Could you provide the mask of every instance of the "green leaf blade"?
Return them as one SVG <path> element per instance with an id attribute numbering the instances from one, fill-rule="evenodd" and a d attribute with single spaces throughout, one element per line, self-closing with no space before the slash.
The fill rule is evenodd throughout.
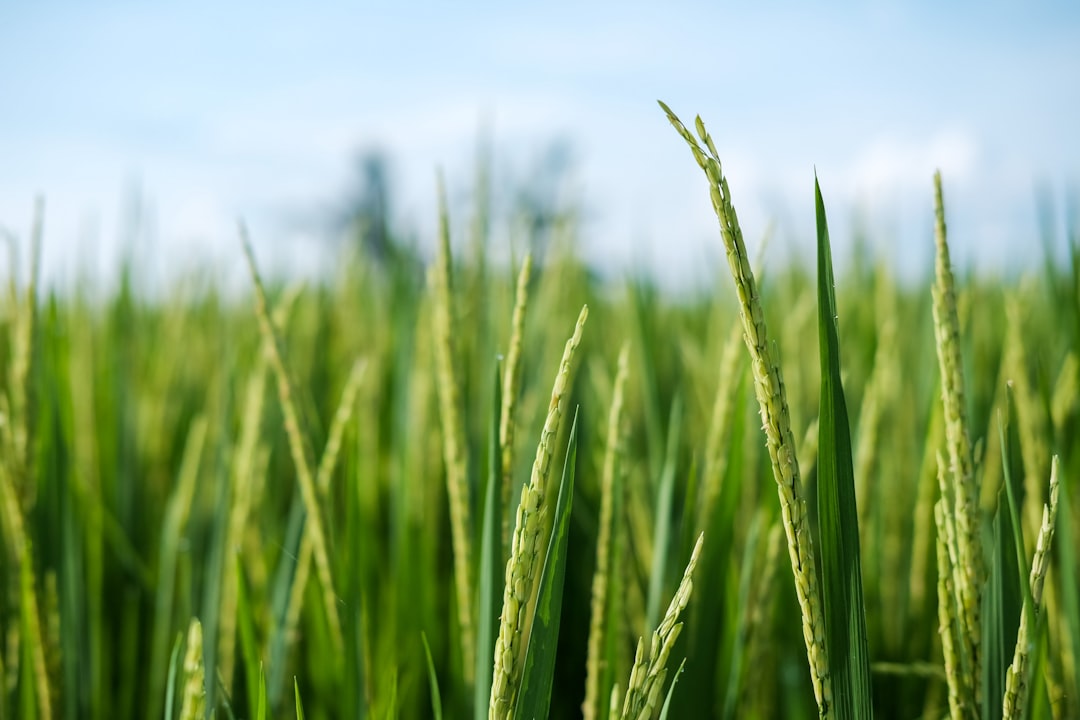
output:
<path id="1" fill-rule="evenodd" d="M 434 720 L 442 720 L 442 702 L 437 673 L 426 634 L 421 633 L 421 637 L 424 649 L 431 696 L 432 716 Z"/>
<path id="2" fill-rule="evenodd" d="M 476 636 L 477 648 L 475 655 L 474 716 L 477 720 L 485 720 L 488 715 L 488 700 L 490 696 L 494 660 L 493 655 L 499 628 L 499 614 L 502 603 L 503 579 L 502 518 L 503 514 L 500 469 L 501 449 L 499 443 L 499 431 L 501 420 L 501 363 L 496 363 L 494 375 L 492 420 L 489 432 L 489 470 L 484 500 L 478 583 L 477 632 Z"/>
<path id="3" fill-rule="evenodd" d="M 830 673 L 833 681 L 833 706 L 829 709 L 838 720 L 872 718 L 872 700 L 869 652 L 861 576 L 858 521 L 848 414 L 841 381 L 836 298 L 829 238 L 824 206 L 819 184 L 815 178 L 818 266 L 817 280 L 821 369 L 821 393 L 819 423 L 818 498 L 822 586 Z"/>

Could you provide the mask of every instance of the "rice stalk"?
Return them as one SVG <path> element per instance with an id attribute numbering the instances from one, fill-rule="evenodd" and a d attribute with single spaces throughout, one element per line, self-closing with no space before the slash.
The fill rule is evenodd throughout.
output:
<path id="1" fill-rule="evenodd" d="M 339 404 L 331 424 L 326 445 L 316 473 L 316 488 L 321 502 L 326 502 L 331 479 L 336 468 L 341 444 L 346 429 L 356 407 L 356 398 L 366 366 L 365 361 L 356 361 L 353 365 L 343 390 Z M 311 566 L 313 543 L 310 535 L 305 535 L 301 541 L 288 608 L 286 613 L 285 632 L 286 637 L 294 637 L 299 624 L 304 592 L 306 588 Z"/>
<path id="2" fill-rule="evenodd" d="M 270 356 L 270 364 L 275 374 L 289 445 L 306 511 L 304 534 L 310 535 L 317 576 L 321 587 L 330 638 L 336 656 L 340 657 L 344 643 L 340 618 L 338 613 L 327 546 L 318 494 L 311 468 L 312 462 L 308 438 L 295 402 L 296 392 L 285 363 L 283 346 L 271 320 L 268 302 L 263 284 L 257 269 L 252 249 L 242 228 L 243 245 L 255 287 L 256 312 L 265 347 Z"/>
<path id="3" fill-rule="evenodd" d="M 154 717 L 160 714 L 160 700 L 167 681 L 166 663 L 169 639 L 174 630 L 174 620 L 178 559 L 182 552 L 183 537 L 188 524 L 195 494 L 209 425 L 206 416 L 199 416 L 191 424 L 187 434 L 181 463 L 174 488 L 166 505 L 162 526 L 159 550 L 153 630 L 151 638 L 150 683 L 150 708 L 147 714 Z"/>
<path id="4" fill-rule="evenodd" d="M 725 250 L 737 291 L 745 341 L 750 354 L 757 396 L 771 463 L 777 486 L 797 595 L 803 618 L 803 634 L 815 697 L 821 715 L 826 717 L 832 704 L 823 614 L 811 536 L 790 420 L 782 373 L 771 348 L 761 302 L 726 179 L 723 175 L 717 151 L 700 118 L 696 118 L 696 130 L 708 153 L 666 105 L 660 103 L 670 122 L 687 143 L 695 159 L 708 178 L 711 200 L 719 222 Z"/>
<path id="5" fill-rule="evenodd" d="M 538 444 L 529 484 L 523 490 L 517 511 L 510 555 L 506 567 L 503 600 L 499 631 L 495 646 L 492 687 L 489 705 L 489 717 L 494 720 L 510 717 L 520 682 L 522 655 L 529 630 L 526 623 L 526 610 L 534 594 L 538 560 L 543 546 L 543 514 L 551 460 L 562 417 L 573 358 L 581 339 L 588 312 L 588 306 L 582 308 L 572 335 L 566 343 L 552 391 L 548 411 Z"/>
<path id="6" fill-rule="evenodd" d="M 268 369 L 265 354 L 260 354 L 253 371 L 246 384 L 240 435 L 232 464 L 232 499 L 226 533 L 225 552 L 240 555 L 243 533 L 247 524 L 253 498 L 252 487 L 256 453 L 259 443 L 259 434 L 263 412 L 266 377 Z M 221 585 L 221 612 L 219 630 L 218 664 L 224 687 L 231 687 L 235 662 L 238 580 L 238 575 L 230 562 L 226 562 Z"/>
<path id="7" fill-rule="evenodd" d="M 1049 491 L 1049 505 L 1043 507 L 1042 519 L 1034 554 L 1029 579 L 1031 603 L 1025 602 L 1022 610 L 1013 659 L 1006 676 L 1006 685 L 1003 703 L 1003 717 L 1007 720 L 1025 717 L 1027 707 L 1029 660 L 1040 618 L 1045 576 L 1049 567 L 1050 556 L 1049 551 L 1055 527 L 1059 494 L 1058 459 L 1055 455 L 1051 464 Z"/>
<path id="8" fill-rule="evenodd" d="M 624 344 L 619 354 L 607 429 L 608 433 L 601 478 L 601 501 L 595 567 L 592 584 L 590 616 L 586 669 L 586 693 L 582 708 L 585 720 L 594 720 L 599 716 L 602 669 L 601 664 L 607 633 L 610 629 L 606 627 L 610 573 L 611 552 L 617 518 L 614 517 L 615 493 L 622 489 L 616 488 L 617 466 L 622 452 L 624 395 L 628 374 L 629 346 Z"/>
<path id="9" fill-rule="evenodd" d="M 973 689 L 976 709 L 981 705 L 980 614 L 981 590 L 985 573 L 981 548 L 978 483 L 974 471 L 973 456 L 965 403 L 965 391 L 960 350 L 960 329 L 955 286 L 949 255 L 940 172 L 934 174 L 936 264 L 935 280 L 932 291 L 934 326 L 939 364 L 949 463 L 950 516 L 945 519 L 956 539 L 953 567 L 956 572 L 954 587 L 960 607 L 961 631 L 957 650 L 969 675 L 968 686 Z"/>
<path id="10" fill-rule="evenodd" d="M 889 406 L 890 392 L 897 382 L 892 361 L 896 354 L 896 333 L 895 322 L 888 318 L 883 324 L 874 357 L 872 370 L 862 400 L 858 422 L 858 439 L 854 456 L 854 476 L 856 484 L 856 503 L 859 515 L 858 522 L 862 542 L 867 543 L 868 539 L 871 479 L 876 460 L 876 454 L 879 444 L 879 430 L 885 408 Z"/>
<path id="11" fill-rule="evenodd" d="M 946 537 L 947 515 L 945 503 L 942 499 L 934 506 L 934 514 L 938 532 L 936 546 L 938 570 L 938 582 L 937 587 L 939 628 L 945 669 L 951 720 L 963 720 L 970 715 L 972 709 L 966 699 L 970 697 L 969 676 L 962 669 L 957 647 L 960 641 L 957 637 L 958 623 L 955 593 Z"/>
<path id="12" fill-rule="evenodd" d="M 356 409 L 356 398 L 362 381 L 365 376 L 368 363 L 362 358 L 353 363 L 343 389 L 340 402 L 331 423 L 325 448 L 317 470 L 316 479 L 316 486 L 322 500 L 327 501 L 331 480 L 338 463 L 339 456 L 346 429 Z"/>
<path id="13" fill-rule="evenodd" d="M 45 656 L 45 644 L 42 632 L 35 582 L 32 542 L 27 534 L 25 521 L 16 489 L 13 484 L 10 468 L 6 462 L 0 462 L 0 518 L 3 522 L 9 567 L 19 567 L 19 574 L 8 576 L 18 581 L 17 601 L 22 620 L 21 624 L 13 623 L 8 627 L 8 667 L 11 674 L 20 668 L 16 659 L 20 657 L 20 648 L 24 643 L 29 647 L 24 656 L 30 658 L 31 664 L 29 676 L 32 680 L 40 718 L 52 718 L 51 695 Z M 6 682 L 13 687 L 17 676 L 9 674 Z"/>
<path id="14" fill-rule="evenodd" d="M 502 405 L 500 414 L 499 443 L 501 450 L 501 507 L 508 508 L 511 501 L 511 496 L 514 455 L 514 437 L 515 427 L 514 416 L 517 404 L 521 371 L 521 355 L 524 333 L 524 319 L 528 301 L 528 285 L 532 270 L 532 254 L 527 252 L 518 275 L 515 293 L 515 302 L 512 314 L 510 338 L 505 361 L 502 388 Z M 504 547 L 509 541 L 509 515 L 504 513 L 502 534 Z"/>
<path id="15" fill-rule="evenodd" d="M 444 186 L 440 175 L 438 182 L 439 216 L 439 242 L 436 262 L 429 272 L 429 281 L 434 292 L 433 319 L 439 410 L 442 432 L 454 567 L 454 576 L 463 668 L 467 678 L 472 674 L 475 663 L 475 631 L 473 625 L 471 525 L 464 422 L 461 415 L 460 392 L 454 365 L 454 339 L 456 330 L 453 305 L 449 220 Z"/>
<path id="16" fill-rule="evenodd" d="M 963 596 L 957 589 L 965 580 L 965 573 L 960 556 L 960 547 L 963 540 L 959 533 L 955 520 L 957 500 L 948 479 L 949 475 L 948 465 L 939 453 L 937 459 L 937 474 L 940 498 L 934 511 L 939 537 L 944 545 L 946 562 L 938 564 L 939 577 L 944 574 L 949 576 L 948 588 L 953 595 L 949 602 L 952 621 L 952 650 L 956 656 L 956 667 L 962 682 L 962 692 L 961 696 L 965 714 L 980 711 L 977 695 L 981 686 L 981 674 L 973 674 L 973 660 L 968 651 L 969 629 L 967 625 L 968 617 L 963 604 Z M 936 517 L 940 508 L 941 518 Z"/>

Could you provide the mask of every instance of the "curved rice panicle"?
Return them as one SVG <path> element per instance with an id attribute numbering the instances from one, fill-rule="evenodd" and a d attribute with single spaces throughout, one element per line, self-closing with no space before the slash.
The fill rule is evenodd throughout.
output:
<path id="1" fill-rule="evenodd" d="M 776 481 L 797 595 L 803 617 L 803 633 L 816 701 L 821 715 L 826 715 L 832 705 L 823 613 L 806 506 L 802 493 L 799 468 L 782 373 L 771 348 L 760 297 L 726 179 L 723 175 L 717 149 L 699 116 L 695 125 L 701 144 L 662 101 L 661 106 L 674 128 L 686 142 L 698 164 L 707 176 L 712 204 L 719 223 L 727 258 L 737 291 L 745 341 L 750 355 L 756 393 L 774 476 Z"/>

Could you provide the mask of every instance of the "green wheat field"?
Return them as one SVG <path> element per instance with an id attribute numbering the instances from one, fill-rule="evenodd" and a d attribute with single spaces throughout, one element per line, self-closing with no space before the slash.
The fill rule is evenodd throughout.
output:
<path id="1" fill-rule="evenodd" d="M 646 279 L 601 279 L 575 255 L 577 226 L 558 223 L 541 258 L 518 251 L 509 267 L 491 262 L 480 221 L 473 237 L 452 238 L 444 199 L 433 262 L 400 243 L 377 255 L 354 244 L 344 249 L 332 278 L 301 285 L 264 280 L 243 231 L 251 278 L 240 294 L 192 277 L 149 299 L 136 292 L 139 268 L 128 264 L 109 293 L 42 290 L 36 280 L 42 225 L 17 244 L 30 269 L 14 267 L 0 322 L 0 683 L 0 719 L 9 718 L 785 718 L 1080 718 L 1080 563 L 1077 558 L 1080 392 L 1080 236 L 1065 264 L 1047 255 L 1020 277 L 985 277 L 952 268 L 947 244 L 947 178 L 926 178 L 926 208 L 936 210 L 934 271 L 913 283 L 860 254 L 834 282 L 824 194 L 816 185 L 816 261 L 762 273 L 762 258 L 748 256 L 737 214 L 738 177 L 729 188 L 715 145 L 701 120 L 687 127 L 662 105 L 718 217 L 716 242 L 725 257 L 709 290 L 675 298 Z M 1039 247 L 1038 227 L 1017 242 Z"/>

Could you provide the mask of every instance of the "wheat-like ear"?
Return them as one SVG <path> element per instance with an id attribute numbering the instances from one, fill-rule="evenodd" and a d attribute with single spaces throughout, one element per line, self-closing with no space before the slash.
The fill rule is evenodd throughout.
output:
<path id="1" fill-rule="evenodd" d="M 187 646 L 183 663 L 183 675 L 184 679 L 182 700 L 180 714 L 180 720 L 202 720 L 205 715 L 205 673 L 203 655 L 203 637 L 201 624 L 197 618 L 193 618 L 190 622 L 187 636 Z"/>
<path id="2" fill-rule="evenodd" d="M 332 643 L 339 656 L 345 647 L 333 584 L 326 537 L 315 479 L 312 472 L 313 458 L 308 435 L 295 400 L 296 394 L 295 387 L 285 362 L 283 345 L 273 324 L 263 283 L 257 269 L 253 252 L 247 238 L 245 229 L 241 228 L 242 241 L 255 288 L 256 300 L 256 311 L 265 346 L 270 356 L 270 363 L 275 375 L 291 454 L 296 470 L 298 482 L 307 513 L 305 521 L 305 534 L 309 536 L 317 575 L 321 588 Z"/>
<path id="3" fill-rule="evenodd" d="M 649 657 L 645 656 L 643 638 L 639 639 L 635 659 L 623 703 L 622 720 L 636 720 L 651 718 L 659 703 L 667 673 L 667 661 L 683 626 L 678 620 L 689 601 L 693 587 L 692 577 L 703 543 L 703 533 L 698 538 L 679 585 L 660 624 L 652 636 Z"/>
<path id="4" fill-rule="evenodd" d="M 532 253 L 526 255 L 518 276 L 515 294 L 515 302 L 512 314 L 510 338 L 505 362 L 502 386 L 502 406 L 500 416 L 499 443 L 501 450 L 501 472 L 502 478 L 501 495 L 501 507 L 508 507 L 510 503 L 514 454 L 514 415 L 516 409 L 521 370 L 521 356 L 524 333 L 524 318 L 528 302 L 528 285 L 532 270 Z M 509 519 L 507 515 L 504 519 L 503 536 L 503 544 L 509 542 Z"/>
<path id="5" fill-rule="evenodd" d="M 963 720 L 972 710 L 968 703 L 971 693 L 968 674 L 963 672 L 958 647 L 963 640 L 959 637 L 960 621 L 953 578 L 954 574 L 950 559 L 948 522 L 946 500 L 941 500 L 933 507 L 937 530 L 936 553 L 938 572 L 937 594 L 938 601 L 939 633 L 941 640 L 949 698 L 951 720 Z M 938 477 L 943 476 L 945 470 L 941 469 Z"/>
<path id="6" fill-rule="evenodd" d="M 452 543 L 457 610 L 461 638 L 462 666 L 468 678 L 473 673 L 475 645 L 472 609 L 471 528 L 464 421 L 461 416 L 459 387 L 454 365 L 454 337 L 455 329 L 449 232 L 449 220 L 444 186 L 440 175 L 438 182 L 439 214 L 439 247 L 436 262 L 429 273 L 430 283 L 434 291 L 433 318 L 439 411 L 441 423 Z"/>
<path id="7" fill-rule="evenodd" d="M 521 678 L 521 656 L 529 630 L 525 614 L 534 594 L 539 569 L 542 562 L 543 530 L 542 516 L 551 461 L 562 417 L 573 358 L 581 339 L 589 308 L 583 307 L 571 337 L 566 344 L 552 391 L 548 412 L 537 449 L 529 484 L 523 490 L 517 511 L 509 558 L 506 568 L 503 600 L 499 631 L 495 646 L 489 717 L 500 720 L 510 716 Z"/>
<path id="8" fill-rule="evenodd" d="M 955 541 L 950 544 L 950 561 L 955 574 L 952 591 L 956 593 L 961 631 L 956 649 L 968 678 L 965 683 L 974 693 L 976 707 L 981 706 L 981 589 L 984 577 L 984 562 L 982 557 L 978 503 L 979 494 L 965 403 L 965 391 L 960 350 L 960 330 L 955 285 L 949 253 L 940 173 L 934 175 L 936 258 L 932 302 L 937 351 L 940 370 L 948 461 L 947 486 L 942 486 L 942 497 L 949 497 L 944 522 Z"/>
<path id="9" fill-rule="evenodd" d="M 1055 455 L 1052 461 L 1049 489 L 1050 498 L 1048 506 L 1044 504 L 1041 524 L 1029 578 L 1031 600 L 1030 607 L 1026 602 L 1022 608 L 1013 659 L 1006 675 L 1006 684 L 1003 703 L 1003 716 L 1006 720 L 1024 717 L 1027 703 L 1029 654 L 1032 646 L 1034 633 L 1040 616 L 1044 582 L 1049 565 L 1049 550 L 1055 527 L 1059 496 L 1058 459 Z"/>
<path id="10" fill-rule="evenodd" d="M 777 486 L 797 596 L 802 613 L 803 633 L 815 696 L 820 713 L 827 714 L 832 704 L 824 621 L 806 505 L 803 497 L 795 441 L 792 434 L 783 376 L 768 334 L 761 301 L 726 178 L 724 177 L 716 148 L 699 116 L 695 124 L 700 143 L 662 101 L 661 106 L 673 126 L 689 147 L 695 159 L 707 177 L 711 201 L 718 220 L 728 263 L 736 286 L 745 343 L 749 352 L 758 402 L 775 481 Z"/>

